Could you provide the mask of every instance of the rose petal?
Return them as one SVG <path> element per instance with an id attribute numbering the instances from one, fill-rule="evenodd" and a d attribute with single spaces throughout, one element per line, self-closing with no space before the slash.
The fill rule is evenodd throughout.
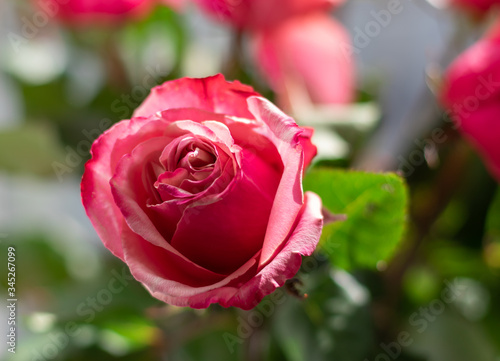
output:
<path id="1" fill-rule="evenodd" d="M 262 249 L 259 265 L 265 265 L 275 254 L 276 250 L 280 247 L 291 231 L 297 215 L 303 205 L 302 180 L 302 175 L 304 167 L 304 155 L 299 136 L 305 131 L 297 125 L 293 119 L 286 115 L 266 99 L 258 97 L 250 97 L 248 100 L 249 108 L 256 118 L 266 123 L 270 130 L 268 136 L 275 145 L 282 159 L 284 166 L 283 174 L 278 188 L 269 220 L 269 224 Z"/>
<path id="2" fill-rule="evenodd" d="M 299 140 L 302 147 L 304 151 L 304 172 L 308 166 L 309 166 L 313 159 L 317 154 L 317 150 L 316 146 L 312 143 L 311 139 L 314 132 L 314 128 L 306 127 L 301 127 L 305 131 L 299 135 Z"/>
<path id="3" fill-rule="evenodd" d="M 485 159 L 489 169 L 496 179 L 500 181 L 500 148 L 499 144 L 500 138 L 500 105 L 496 104 L 487 105 L 470 114 L 468 117 L 462 118 L 461 127 L 464 134 L 472 143 L 479 152 Z"/>
<path id="4" fill-rule="evenodd" d="M 173 284 L 182 283 L 184 288 L 201 287 L 219 282 L 225 279 L 226 275 L 221 275 L 202 268 L 181 256 L 170 248 L 158 247 L 143 239 L 132 231 L 131 229 L 125 226 L 123 233 L 123 245 L 125 261 L 129 266 L 132 273 L 136 279 L 142 282 L 150 289 L 155 290 Z"/>
<path id="5" fill-rule="evenodd" d="M 178 290 L 174 288 L 176 292 L 172 296 L 172 287 L 165 286 L 156 292 L 152 292 L 153 296 L 170 304 L 180 306 L 189 306 L 195 308 L 206 308 L 212 303 L 219 303 L 225 307 L 233 306 L 248 310 L 254 307 L 261 301 L 263 297 L 272 292 L 278 287 L 282 286 L 286 280 L 294 276 L 299 269 L 303 256 L 311 255 L 315 249 L 319 240 L 323 223 L 321 211 L 321 199 L 315 194 L 311 192 L 306 192 L 304 205 L 293 231 L 280 253 L 266 266 L 254 275 L 254 268 L 247 268 L 248 263 L 225 280 L 211 286 L 204 287 L 198 290 L 193 289 L 180 297 Z M 241 283 L 245 276 L 251 278 Z M 163 284 L 159 280 L 158 285 Z"/>
<path id="6" fill-rule="evenodd" d="M 490 100 L 500 93 L 500 36 L 497 40 L 489 39 L 484 39 L 479 41 L 456 59 L 450 66 L 446 73 L 441 99 L 443 103 L 453 111 L 458 113 L 469 110 L 476 106 L 475 102 L 482 102 Z"/>
<path id="7" fill-rule="evenodd" d="M 498 0 L 448 0 L 449 3 L 455 6 L 461 7 L 474 12 L 479 15 L 483 15 L 493 7 L 498 5 Z"/>
<path id="8" fill-rule="evenodd" d="M 156 1 L 150 0 L 116 0 L 112 1 L 90 0 L 65 0 L 64 2 L 60 2 L 56 5 L 57 9 L 56 15 L 58 19 L 70 25 L 77 26 L 94 26 L 98 24 L 102 26 L 108 26 L 115 23 L 124 21 L 131 18 L 142 18 L 152 11 Z M 40 0 L 36 0 L 37 5 L 44 11 L 47 5 Z"/>
<path id="9" fill-rule="evenodd" d="M 135 118 L 135 119 L 118 123 L 106 131 L 93 143 L 91 151 L 92 159 L 86 163 L 81 185 L 82 202 L 88 216 L 96 231 L 106 247 L 116 256 L 123 260 L 123 254 L 120 235 L 122 227 L 120 210 L 114 203 L 109 182 L 115 171 L 116 166 L 122 155 L 131 152 L 134 147 L 145 139 L 161 135 L 164 127 L 154 125 L 159 119 L 153 118 Z M 160 120 L 163 124 L 164 120 Z"/>
<path id="10" fill-rule="evenodd" d="M 167 82 L 152 89 L 151 93 L 139 107 L 134 111 L 134 117 L 141 116 L 148 116 L 168 109 L 185 108 L 194 108 L 215 113 L 229 114 L 241 117 L 252 117 L 247 108 L 246 98 L 253 95 L 258 95 L 251 87 L 244 85 L 237 81 L 230 83 L 226 82 L 223 75 L 219 74 L 214 76 L 200 79 L 184 78 Z M 190 116 L 184 119 L 191 119 Z"/>
<path id="11" fill-rule="evenodd" d="M 149 158 L 158 157 L 164 144 L 166 137 L 159 137 L 147 140 L 135 147 L 131 154 L 124 156 L 118 164 L 115 175 L 110 182 L 115 202 L 127 223 L 121 230 L 121 237 L 124 250 L 125 261 L 133 268 L 145 257 L 151 263 L 150 267 L 163 274 L 169 274 L 172 280 L 183 279 L 182 276 L 197 275 L 197 279 L 192 279 L 188 285 L 208 280 L 219 280 L 221 275 L 203 268 L 185 257 L 169 244 L 165 238 L 174 231 L 181 214 L 181 208 L 174 206 L 162 209 L 160 213 L 153 213 L 146 206 L 149 194 L 141 179 L 145 175 L 141 170 L 149 164 Z M 126 249 L 134 251 L 127 253 Z"/>
<path id="12" fill-rule="evenodd" d="M 131 153 L 122 157 L 110 182 L 111 190 L 115 204 L 117 205 L 127 223 L 131 228 L 135 232 L 148 241 L 160 247 L 166 247 L 167 240 L 171 237 L 175 230 L 176 225 L 183 212 L 175 206 L 170 209 L 169 218 L 158 220 L 156 228 L 152 221 L 156 218 L 150 216 L 147 204 L 157 204 L 151 200 L 155 192 L 154 185 L 157 175 L 149 175 L 152 162 L 157 162 L 165 144 L 169 144 L 170 138 L 164 137 L 156 137 L 143 142 L 136 147 Z"/>
<path id="13" fill-rule="evenodd" d="M 223 20 L 231 23 L 238 28 L 256 30 L 272 27 L 284 20 L 299 15 L 310 12 L 323 11 L 327 12 L 330 7 L 340 5 L 345 0 L 288 0 L 284 1 L 280 0 L 241 0 L 237 1 L 231 0 L 197 0 L 198 4 L 208 12 L 216 16 L 216 20 Z"/>
<path id="14" fill-rule="evenodd" d="M 237 269 L 258 251 L 262 246 L 274 197 L 281 175 L 276 172 L 263 161 L 255 157 L 247 157 L 243 150 L 241 171 L 233 180 L 231 186 L 219 194 L 219 201 L 208 205 L 198 206 L 190 206 L 185 210 L 171 243 L 179 252 L 198 264 L 217 273 L 228 274 Z"/>

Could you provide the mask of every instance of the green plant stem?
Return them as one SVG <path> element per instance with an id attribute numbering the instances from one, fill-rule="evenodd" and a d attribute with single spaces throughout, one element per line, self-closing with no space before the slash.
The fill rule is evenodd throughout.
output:
<path id="1" fill-rule="evenodd" d="M 451 145 L 448 156 L 444 161 L 442 166 L 423 206 L 412 210 L 409 217 L 413 227 L 416 231 L 410 239 L 409 245 L 401 251 L 383 274 L 383 280 L 386 294 L 379 304 L 375 304 L 375 320 L 382 339 L 390 339 L 398 306 L 400 301 L 404 276 L 409 268 L 414 264 L 418 257 L 418 252 L 423 243 L 430 238 L 432 227 L 454 196 L 464 180 L 472 153 L 468 144 L 461 138 L 456 138 Z"/>

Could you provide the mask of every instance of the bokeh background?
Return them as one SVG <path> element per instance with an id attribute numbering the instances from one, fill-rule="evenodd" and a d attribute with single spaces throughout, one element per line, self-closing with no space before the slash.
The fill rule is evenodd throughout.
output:
<path id="1" fill-rule="evenodd" d="M 0 342 L 0 358 L 7 360 L 324 360 L 357 361 L 371 360 L 500 361 L 500 243 L 494 226 L 498 213 L 488 216 L 497 186 L 477 156 L 447 121 L 434 96 L 442 72 L 454 57 L 479 38 L 490 20 L 479 23 L 463 12 L 422 0 L 400 0 L 401 10 L 362 43 L 358 34 L 374 19 L 373 13 L 388 8 L 389 0 L 349 0 L 327 15 L 343 24 L 357 50 L 352 54 L 356 79 L 354 100 L 348 104 L 321 106 L 314 105 L 292 110 L 299 123 L 317 127 L 318 164 L 372 171 L 399 171 L 407 179 L 411 202 L 406 233 L 391 261 L 379 263 L 376 270 L 333 268 L 320 256 L 298 275 L 298 294 L 309 294 L 304 300 L 281 288 L 271 303 L 268 298 L 254 312 L 212 306 L 205 311 L 170 307 L 151 297 L 138 282 L 131 279 L 128 269 L 102 245 L 81 207 L 79 184 L 91 142 L 114 122 L 128 118 L 154 85 L 183 76 L 200 77 L 222 72 L 229 79 L 241 79 L 274 101 L 278 97 L 251 59 L 245 37 L 191 3 L 175 10 L 160 4 L 148 16 L 111 27 L 72 27 L 51 18 L 42 26 L 33 27 L 30 38 L 13 39 L 40 10 L 27 1 L 0 0 L 0 221 L 1 295 L 7 295 L 7 246 L 16 247 L 18 325 L 16 354 L 8 353 L 6 342 Z M 428 141 L 436 128 L 446 133 L 446 142 Z M 7 333 L 7 312 L 5 306 L 0 314 L 2 334 Z"/>

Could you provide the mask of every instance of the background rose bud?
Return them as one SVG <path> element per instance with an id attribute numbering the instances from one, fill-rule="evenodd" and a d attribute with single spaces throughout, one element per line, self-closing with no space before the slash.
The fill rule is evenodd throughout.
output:
<path id="1" fill-rule="evenodd" d="M 483 38 L 457 58 L 451 65 L 447 71 L 441 96 L 442 102 L 448 109 L 453 119 L 460 127 L 466 137 L 470 140 L 485 159 L 493 175 L 500 181 L 500 148 L 499 144 L 500 132 L 500 21 L 498 21 L 492 30 Z"/>
<path id="2" fill-rule="evenodd" d="M 106 247 L 128 264 L 134 277 L 145 285 L 154 297 L 174 305 L 203 308 L 213 303 L 250 309 L 299 270 L 302 255 L 310 255 L 315 249 L 322 227 L 321 200 L 313 193 L 303 194 L 301 182 L 304 169 L 315 154 L 316 148 L 310 143 L 311 130 L 298 127 L 293 120 L 244 84 L 226 82 L 221 75 L 203 79 L 182 78 L 156 87 L 130 120 L 119 122 L 97 139 L 92 148 L 92 158 L 86 165 L 82 183 L 82 198 L 87 214 Z"/>
<path id="3" fill-rule="evenodd" d="M 35 0 L 36 5 L 43 9 L 50 8 L 52 13 L 60 20 L 68 24 L 75 26 L 95 26 L 96 24 L 103 25 L 111 25 L 125 20 L 142 18 L 150 13 L 155 5 L 161 1 L 157 0 L 105 0 L 101 1 L 97 0 L 67 0 L 63 1 L 51 0 Z M 172 7 L 178 8 L 184 0 L 164 0 L 160 2 Z"/>
<path id="4" fill-rule="evenodd" d="M 498 6 L 499 2 L 498 0 L 450 0 L 450 4 L 470 11 L 479 15 L 481 15 L 489 11 L 493 7 Z"/>
<path id="5" fill-rule="evenodd" d="M 278 23 L 291 17 L 320 10 L 326 11 L 335 5 L 341 4 L 344 0 L 289 0 L 285 1 L 275 0 L 196 0 L 202 8 L 213 15 L 220 20 L 227 21 L 237 28 L 258 30 L 275 26 Z"/>
<path id="6" fill-rule="evenodd" d="M 256 63 L 278 95 L 280 106 L 287 109 L 291 108 L 292 99 L 300 97 L 296 94 L 305 91 L 306 95 L 313 103 L 322 104 L 339 104 L 348 103 L 353 100 L 355 92 L 354 63 L 351 53 L 351 41 L 349 35 L 342 25 L 328 15 L 320 12 L 291 18 L 269 30 L 260 32 L 256 35 L 254 40 Z"/>

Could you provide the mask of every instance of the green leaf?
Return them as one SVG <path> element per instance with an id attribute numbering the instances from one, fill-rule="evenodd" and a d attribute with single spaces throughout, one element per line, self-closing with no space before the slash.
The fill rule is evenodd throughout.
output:
<path id="1" fill-rule="evenodd" d="M 346 221 L 330 223 L 324 226 L 320 242 L 320 250 L 327 254 L 334 265 L 345 269 L 360 268 L 375 268 L 388 260 L 394 253 L 404 233 L 408 198 L 407 189 L 402 178 L 393 173 L 369 173 L 321 168 L 317 168 L 308 173 L 304 180 L 304 189 L 317 193 L 322 198 L 324 206 L 333 214 L 343 214 L 347 216 Z"/>

